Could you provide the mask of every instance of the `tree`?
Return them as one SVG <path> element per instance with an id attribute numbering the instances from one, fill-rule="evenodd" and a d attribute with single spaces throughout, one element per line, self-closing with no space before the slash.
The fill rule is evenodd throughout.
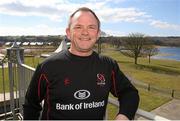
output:
<path id="1" fill-rule="evenodd" d="M 143 50 L 143 54 L 146 55 L 146 58 L 148 55 L 149 61 L 150 64 L 150 61 L 151 56 L 158 54 L 159 51 L 158 48 L 157 48 L 153 45 L 149 45 L 145 46 L 145 48 Z"/>
<path id="2" fill-rule="evenodd" d="M 144 45 L 145 45 L 146 39 L 145 35 L 140 33 L 130 33 L 128 37 L 124 39 L 123 43 L 123 47 L 124 47 L 121 51 L 124 55 L 134 58 L 134 63 L 137 64 L 137 60 L 139 56 L 140 58 L 142 50 Z"/>

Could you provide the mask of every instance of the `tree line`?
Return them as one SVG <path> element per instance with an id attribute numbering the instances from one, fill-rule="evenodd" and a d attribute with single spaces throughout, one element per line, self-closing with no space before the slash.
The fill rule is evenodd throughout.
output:
<path id="1" fill-rule="evenodd" d="M 145 34 L 139 33 L 131 33 L 126 37 L 116 38 L 116 39 L 113 37 L 104 37 L 106 38 L 101 37 L 101 40 L 100 38 L 101 43 L 108 43 L 112 45 L 117 49 L 123 54 L 126 56 L 133 58 L 134 58 L 134 63 L 137 64 L 139 56 L 140 57 L 147 57 L 149 58 L 149 62 L 150 64 L 151 56 L 158 54 L 159 51 L 157 47 L 153 42 L 150 37 L 143 35 Z"/>
<path id="2" fill-rule="evenodd" d="M 123 54 L 130 57 L 134 58 L 134 63 L 137 64 L 137 61 L 139 57 L 149 57 L 149 62 L 150 64 L 151 56 L 158 54 L 159 49 L 155 46 L 180 46 L 180 37 L 159 37 L 145 36 L 144 34 L 140 33 L 131 33 L 127 36 L 121 37 L 110 36 L 100 37 L 100 40 L 96 43 L 98 43 L 98 47 L 100 47 L 99 44 L 104 43 L 110 44 L 117 49 Z M 59 46 L 60 42 L 64 39 L 65 36 L 58 35 L 56 36 L 52 36 L 48 35 L 50 36 L 0 36 L 0 45 L 4 44 L 6 42 L 12 42 L 16 41 L 21 42 L 52 42 L 54 46 Z M 105 33 L 102 35 L 106 35 Z"/>

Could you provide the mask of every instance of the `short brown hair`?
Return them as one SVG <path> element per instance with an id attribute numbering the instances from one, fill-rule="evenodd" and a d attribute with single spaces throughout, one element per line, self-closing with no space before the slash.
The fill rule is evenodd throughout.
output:
<path id="1" fill-rule="evenodd" d="M 86 7 L 82 7 L 76 10 L 76 11 L 71 14 L 69 19 L 68 26 L 70 29 L 71 21 L 71 20 L 76 13 L 80 11 L 89 12 L 91 12 L 93 14 L 97 21 L 98 25 L 98 29 L 100 29 L 100 21 L 96 14 L 94 13 L 96 12 L 94 12 L 90 9 Z"/>

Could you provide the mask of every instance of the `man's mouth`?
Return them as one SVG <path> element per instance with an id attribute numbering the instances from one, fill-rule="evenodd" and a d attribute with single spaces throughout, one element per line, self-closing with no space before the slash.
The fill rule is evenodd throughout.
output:
<path id="1" fill-rule="evenodd" d="M 79 40 L 89 41 L 91 39 L 89 38 L 79 38 Z"/>

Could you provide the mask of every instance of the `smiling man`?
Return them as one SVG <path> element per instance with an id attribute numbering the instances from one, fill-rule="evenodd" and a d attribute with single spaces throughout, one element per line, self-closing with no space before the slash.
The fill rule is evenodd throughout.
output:
<path id="1" fill-rule="evenodd" d="M 120 120 L 129 120 L 133 119 L 139 104 L 139 97 L 138 92 L 134 86 L 130 82 L 126 76 L 120 70 L 118 65 L 116 61 L 108 57 L 100 55 L 93 51 L 93 47 L 98 39 L 100 35 L 100 22 L 98 18 L 94 12 L 88 8 L 84 7 L 78 9 L 70 16 L 68 28 L 66 29 L 67 37 L 71 41 L 71 45 L 69 50 L 64 50 L 53 56 L 47 59 L 38 66 L 33 76 L 30 84 L 26 94 L 24 108 L 24 119 L 74 119 L 76 120 L 81 119 L 88 120 L 93 119 L 100 120 L 104 119 L 107 105 L 108 101 L 109 92 L 111 92 L 114 96 L 118 98 L 120 104 L 119 111 L 115 119 Z M 40 112 L 42 109 L 40 103 L 44 100 L 43 111 L 40 117 Z"/>
<path id="2" fill-rule="evenodd" d="M 96 19 L 95 14 L 90 13 L 92 12 L 84 11 L 78 11 L 80 12 L 75 12 L 75 13 L 71 15 L 68 28 L 66 30 L 67 36 L 71 41 L 71 47 L 69 51 L 74 54 L 76 55 L 83 56 L 88 56 L 92 54 L 92 47 L 94 46 L 100 35 L 100 24 L 99 19 Z"/>

